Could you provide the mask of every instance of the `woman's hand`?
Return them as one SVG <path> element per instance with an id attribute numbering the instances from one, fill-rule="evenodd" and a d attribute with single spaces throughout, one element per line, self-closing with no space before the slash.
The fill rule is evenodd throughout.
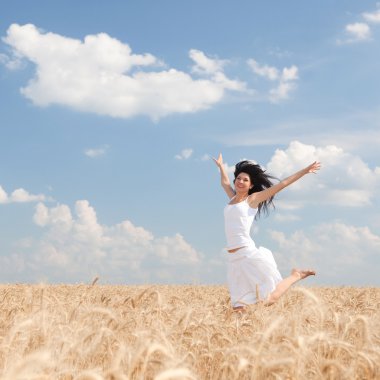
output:
<path id="1" fill-rule="evenodd" d="M 213 157 L 212 157 L 214 161 L 219 168 L 223 167 L 223 160 L 221 152 L 218 157 L 218 159 L 217 159 Z"/>
<path id="2" fill-rule="evenodd" d="M 320 162 L 314 161 L 316 162 L 314 162 L 305 168 L 306 173 L 312 173 L 316 174 L 317 171 L 320 170 L 321 166 Z"/>
<path id="3" fill-rule="evenodd" d="M 222 154 L 220 153 L 217 159 L 213 157 L 214 162 L 215 162 L 219 169 L 221 178 L 221 184 L 226 193 L 231 200 L 235 195 L 235 193 L 230 184 L 230 180 L 229 180 L 223 161 Z"/>

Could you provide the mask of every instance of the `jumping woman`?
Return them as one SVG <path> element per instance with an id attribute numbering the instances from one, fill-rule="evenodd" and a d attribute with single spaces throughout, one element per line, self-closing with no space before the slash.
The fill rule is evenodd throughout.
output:
<path id="1" fill-rule="evenodd" d="M 292 269 L 290 276 L 283 279 L 279 272 L 271 251 L 262 247 L 257 248 L 250 235 L 250 230 L 254 219 L 258 218 L 263 212 L 268 214 L 269 206 L 273 204 L 273 198 L 277 193 L 309 173 L 316 173 L 320 168 L 320 162 L 315 162 L 305 168 L 275 184 L 271 181 L 275 178 L 268 174 L 258 165 L 250 161 L 245 160 L 236 164 L 234 174 L 234 190 L 231 185 L 223 163 L 222 153 L 217 159 L 213 158 L 220 171 L 221 177 L 221 184 L 230 200 L 224 210 L 226 240 L 227 238 L 228 264 L 227 276 L 232 305 L 234 310 L 242 310 L 247 305 L 262 301 L 267 305 L 273 304 L 295 283 L 311 275 L 315 275 L 315 271 L 311 270 Z"/>

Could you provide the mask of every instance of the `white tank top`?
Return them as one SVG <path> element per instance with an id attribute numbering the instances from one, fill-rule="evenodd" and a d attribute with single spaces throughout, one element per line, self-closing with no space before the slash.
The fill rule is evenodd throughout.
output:
<path id="1" fill-rule="evenodd" d="M 255 244 L 250 236 L 250 230 L 255 216 L 257 212 L 257 209 L 250 207 L 246 199 L 244 201 L 234 204 L 227 204 L 224 210 L 225 227 L 225 231 L 227 242 L 227 250 L 248 246 Z"/>

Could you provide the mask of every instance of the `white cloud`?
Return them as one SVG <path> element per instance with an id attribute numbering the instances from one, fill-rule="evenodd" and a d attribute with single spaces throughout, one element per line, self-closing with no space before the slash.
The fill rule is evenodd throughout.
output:
<path id="1" fill-rule="evenodd" d="M 214 83 L 218 84 L 225 89 L 246 92 L 246 84 L 238 80 L 232 80 L 226 77 L 223 71 L 223 67 L 229 62 L 226 60 L 219 60 L 221 59 L 207 57 L 203 52 L 195 49 L 191 49 L 189 53 L 190 57 L 195 63 L 192 68 L 192 72 L 201 75 L 210 77 Z"/>
<path id="2" fill-rule="evenodd" d="M 47 207 L 42 203 L 39 203 L 36 207 L 35 213 L 33 217 L 34 222 L 38 225 L 40 226 L 44 226 L 48 223 L 49 219 L 49 211 Z"/>
<path id="3" fill-rule="evenodd" d="M 212 80 L 217 84 L 218 84 L 225 89 L 243 92 L 255 92 L 251 90 L 248 90 L 245 83 L 241 81 L 237 80 L 232 80 L 228 78 L 227 78 L 225 74 L 221 72 L 216 72 L 212 78 Z"/>
<path id="4" fill-rule="evenodd" d="M 276 231 L 270 231 L 271 236 L 275 243 L 274 251 L 278 258 L 280 268 L 288 270 L 292 267 L 316 268 L 317 276 L 315 280 L 318 284 L 375 285 L 380 285 L 377 269 L 380 262 L 380 236 L 374 233 L 367 227 L 358 227 L 338 222 L 319 224 L 308 231 L 296 231 L 289 235 Z"/>
<path id="5" fill-rule="evenodd" d="M 8 196 L 4 189 L 3 189 L 1 185 L 0 188 L 0 204 L 3 203 L 7 203 L 8 199 Z"/>
<path id="6" fill-rule="evenodd" d="M 333 145 L 321 147 L 317 147 L 312 145 L 307 145 L 297 141 L 292 141 L 286 150 L 277 149 L 271 159 L 267 166 L 268 171 L 279 178 L 283 178 L 301 169 L 314 161 L 320 161 L 323 167 L 317 175 L 310 174 L 290 186 L 281 196 L 293 202 L 298 202 L 302 205 L 306 200 L 309 202 L 327 203 L 347 207 L 357 207 L 370 205 L 377 192 L 380 188 L 380 175 L 376 168 L 370 169 L 366 163 L 359 157 L 346 152 L 342 149 Z"/>
<path id="7" fill-rule="evenodd" d="M 285 67 L 282 71 L 281 79 L 277 87 L 271 90 L 269 96 L 270 100 L 274 103 L 276 103 L 283 100 L 288 99 L 290 94 L 296 87 L 295 81 L 299 79 L 298 76 L 298 68 L 294 65 L 288 68 Z"/>
<path id="8" fill-rule="evenodd" d="M 362 14 L 363 18 L 368 22 L 375 23 L 380 23 L 380 9 L 377 10 L 373 12 L 366 12 Z"/>
<path id="9" fill-rule="evenodd" d="M 332 189 L 328 195 L 328 199 L 330 203 L 341 206 L 357 207 L 369 205 L 371 204 L 371 200 L 374 195 L 372 189 L 346 189 L 348 190 L 342 189 Z"/>
<path id="10" fill-rule="evenodd" d="M 183 236 L 177 233 L 172 237 L 165 237 L 156 239 L 154 249 L 157 256 L 159 256 L 163 263 L 167 264 L 172 266 L 178 264 L 184 264 L 199 263 L 199 256 L 193 247 L 184 240 Z"/>
<path id="11" fill-rule="evenodd" d="M 279 70 L 275 67 L 274 67 L 267 65 L 260 65 L 257 61 L 253 59 L 249 59 L 247 62 L 249 66 L 255 74 L 266 78 L 272 81 L 277 80 L 279 77 Z"/>
<path id="12" fill-rule="evenodd" d="M 181 150 L 180 154 L 175 155 L 175 158 L 179 160 L 184 160 L 188 159 L 192 156 L 193 152 L 193 149 L 189 148 L 188 148 Z"/>
<path id="13" fill-rule="evenodd" d="M 2 64 L 7 68 L 10 70 L 17 70 L 21 68 L 22 68 L 23 64 L 22 59 L 16 55 L 15 55 L 12 57 L 9 56 L 5 54 L 0 54 L 0 64 Z"/>
<path id="14" fill-rule="evenodd" d="M 197 272 L 201 264 L 201 255 L 178 233 L 173 236 L 156 237 L 149 231 L 141 227 L 135 226 L 130 220 L 125 220 L 118 224 L 109 226 L 102 225 L 98 222 L 96 212 L 86 200 L 76 202 L 73 214 L 67 204 L 49 208 L 40 202 L 36 207 L 33 219 L 36 224 L 42 228 L 42 237 L 38 240 L 28 240 L 28 245 L 20 244 L 15 247 L 12 254 L 0 259 L 2 271 L 8 271 L 16 261 L 19 274 L 30 281 L 38 281 L 41 277 L 53 282 L 60 281 L 70 282 L 77 281 L 88 282 L 97 274 L 104 282 L 134 283 L 164 281 L 171 283 L 178 282 L 190 282 L 196 279 Z M 165 272 L 169 277 L 162 276 Z"/>
<path id="15" fill-rule="evenodd" d="M 267 65 L 261 65 L 253 59 L 249 59 L 247 62 L 250 67 L 254 73 L 271 81 L 277 81 L 278 83 L 276 87 L 270 89 L 269 94 L 269 98 L 270 102 L 275 103 L 288 99 L 290 95 L 290 93 L 296 89 L 296 84 L 295 82 L 299 79 L 298 74 L 298 70 L 297 66 L 293 65 L 288 68 L 286 67 L 282 69 L 282 71 L 274 67 Z"/>
<path id="16" fill-rule="evenodd" d="M 227 60 L 223 60 L 210 58 L 206 56 L 203 52 L 195 49 L 191 49 L 189 53 L 190 58 L 195 62 L 195 64 L 192 69 L 193 72 L 199 74 L 214 74 L 218 72 L 222 72 L 224 67 L 228 62 Z"/>
<path id="17" fill-rule="evenodd" d="M 285 67 L 282 72 L 281 80 L 285 82 L 293 81 L 298 79 L 298 70 L 297 66 L 294 65 L 288 68 Z"/>
<path id="18" fill-rule="evenodd" d="M 105 155 L 109 147 L 110 146 L 106 145 L 105 146 L 97 148 L 94 148 L 86 149 L 84 152 L 85 155 L 91 158 L 94 158 Z"/>
<path id="19" fill-rule="evenodd" d="M 364 41 L 369 39 L 371 35 L 370 27 L 365 23 L 360 23 L 359 22 L 355 23 L 346 25 L 345 29 L 348 34 L 353 38 L 347 41 L 353 42 L 358 41 Z"/>
<path id="20" fill-rule="evenodd" d="M 47 200 L 46 196 L 42 194 L 36 194 L 38 195 L 31 194 L 23 188 L 19 188 L 15 190 L 9 195 L 7 193 L 0 185 L 0 204 L 11 203 L 23 203 L 32 202 L 43 201 Z"/>
<path id="21" fill-rule="evenodd" d="M 36 74 L 20 92 L 38 106 L 48 106 L 52 104 L 64 105 L 78 110 L 123 118 L 127 118 L 139 115 L 147 115 L 155 119 L 174 113 L 195 112 L 209 108 L 223 98 L 226 89 L 244 90 L 246 84 L 228 79 L 222 72 L 223 61 L 207 58 L 205 54 L 193 49 L 190 54 L 196 61 L 196 71 L 209 74 L 211 78 L 194 79 L 187 73 L 172 68 L 165 70 L 161 69 L 163 63 L 151 54 L 134 54 L 128 45 L 104 33 L 86 36 L 83 41 L 51 33 L 43 33 L 32 24 L 22 25 L 12 24 L 7 31 L 7 36 L 2 40 L 12 47 L 14 53 L 36 64 Z"/>
<path id="22" fill-rule="evenodd" d="M 380 23 L 380 8 L 375 11 L 371 12 L 365 12 L 361 14 L 361 17 L 365 22 L 362 21 L 349 24 L 345 26 L 345 30 L 346 38 L 342 40 L 338 39 L 337 42 L 339 44 L 348 44 L 367 41 L 371 39 L 371 28 L 368 23 L 372 24 L 376 24 Z"/>
<path id="23" fill-rule="evenodd" d="M 288 99 L 289 97 L 290 92 L 294 90 L 296 87 L 295 83 L 289 82 L 280 82 L 278 86 L 275 88 L 270 90 L 269 96 L 272 103 L 277 103 L 282 100 Z"/>

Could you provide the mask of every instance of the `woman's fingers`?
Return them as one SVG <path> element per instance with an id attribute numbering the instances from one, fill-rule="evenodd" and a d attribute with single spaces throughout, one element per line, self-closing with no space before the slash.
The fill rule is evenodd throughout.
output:
<path id="1" fill-rule="evenodd" d="M 315 161 L 315 162 L 310 165 L 309 168 L 309 172 L 312 173 L 316 173 L 317 170 L 320 170 L 321 165 L 320 162 Z"/>
<path id="2" fill-rule="evenodd" d="M 220 153 L 217 159 L 213 157 L 212 157 L 215 163 L 219 166 L 221 166 L 223 163 L 222 154 Z"/>

